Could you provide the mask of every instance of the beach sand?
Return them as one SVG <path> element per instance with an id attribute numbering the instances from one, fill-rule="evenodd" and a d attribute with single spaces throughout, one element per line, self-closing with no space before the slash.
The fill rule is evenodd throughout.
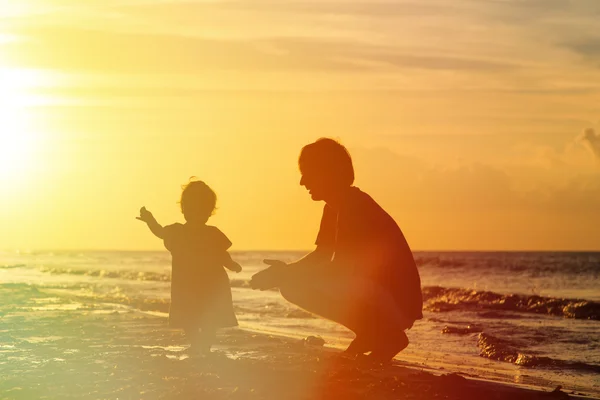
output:
<path id="1" fill-rule="evenodd" d="M 3 307 L 0 319 L 0 399 L 348 399 L 562 399 L 570 396 L 561 391 L 538 391 L 436 371 L 432 372 L 402 366 L 397 362 L 387 366 L 376 366 L 343 358 L 338 350 L 307 343 L 296 338 L 268 335 L 237 328 L 219 332 L 218 342 L 210 356 L 194 356 L 189 350 L 181 331 L 168 329 L 166 318 L 118 305 L 103 305 L 81 302 L 65 302 L 32 289 L 32 293 L 7 288 L 0 290 L 0 300 Z"/>

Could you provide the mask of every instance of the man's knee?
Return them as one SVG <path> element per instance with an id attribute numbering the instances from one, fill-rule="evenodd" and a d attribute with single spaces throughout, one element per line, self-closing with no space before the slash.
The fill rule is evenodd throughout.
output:
<path id="1" fill-rule="evenodd" d="M 299 300 L 301 298 L 299 289 L 289 282 L 285 282 L 287 283 L 280 285 L 279 289 L 281 294 L 283 298 L 289 302 L 296 304 Z"/>

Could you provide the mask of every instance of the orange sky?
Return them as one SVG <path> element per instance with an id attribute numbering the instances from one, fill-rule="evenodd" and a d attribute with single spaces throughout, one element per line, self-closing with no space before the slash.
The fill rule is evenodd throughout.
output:
<path id="1" fill-rule="evenodd" d="M 357 173 L 356 185 L 371 194 L 395 217 L 414 250 L 600 250 L 600 47 L 600 9 L 596 0 L 574 2 L 522 1 L 488 2 L 432 0 L 360 1 L 333 0 L 267 1 L 34 0 L 0 1 L 0 249 L 161 249 L 161 244 L 134 218 L 143 204 L 164 224 L 182 220 L 177 203 L 181 185 L 193 174 L 213 186 L 219 197 L 219 210 L 210 222 L 220 227 L 234 243 L 234 249 L 310 249 L 317 233 L 322 203 L 314 203 L 298 182 L 297 157 L 301 146 L 322 136 L 336 137 L 350 148 Z"/>

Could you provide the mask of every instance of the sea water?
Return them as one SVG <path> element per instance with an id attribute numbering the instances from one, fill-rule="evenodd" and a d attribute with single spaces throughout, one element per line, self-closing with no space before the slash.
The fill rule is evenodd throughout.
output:
<path id="1" fill-rule="evenodd" d="M 424 297 L 424 317 L 407 332 L 411 343 L 397 358 L 400 362 L 414 367 L 461 373 L 484 378 L 545 387 L 557 385 L 572 391 L 600 396 L 600 253 L 547 252 L 414 252 L 421 277 Z M 93 302 L 105 309 L 125 307 L 164 316 L 168 314 L 170 291 L 170 255 L 166 252 L 115 252 L 48 251 L 42 252 L 0 252 L 0 285 L 11 288 L 15 294 L 11 303 L 0 306 L 0 313 L 33 312 L 56 309 L 78 312 L 78 304 Z M 343 347 L 353 338 L 353 334 L 341 326 L 314 316 L 285 301 L 276 290 L 256 291 L 250 289 L 248 283 L 253 274 L 265 267 L 262 261 L 267 258 L 293 261 L 302 256 L 303 252 L 232 252 L 233 258 L 245 268 L 240 274 L 230 273 L 234 304 L 241 328 L 301 338 L 310 335 L 322 336 L 330 346 Z M 25 301 L 32 291 L 46 294 L 35 307 Z"/>

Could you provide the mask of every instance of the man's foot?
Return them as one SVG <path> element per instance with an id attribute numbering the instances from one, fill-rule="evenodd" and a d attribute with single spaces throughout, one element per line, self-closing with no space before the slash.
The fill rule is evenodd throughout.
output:
<path id="1" fill-rule="evenodd" d="M 357 355 L 363 354 L 371 350 L 369 345 L 366 339 L 361 336 L 357 336 L 350 344 L 348 347 L 343 353 L 345 356 L 354 357 L 359 356 Z"/>
<path id="2" fill-rule="evenodd" d="M 401 331 L 399 335 L 395 334 L 394 336 L 387 339 L 383 338 L 381 345 L 374 349 L 368 357 L 371 361 L 382 364 L 390 362 L 399 352 L 403 350 L 408 346 L 409 341 L 404 331 Z"/>

